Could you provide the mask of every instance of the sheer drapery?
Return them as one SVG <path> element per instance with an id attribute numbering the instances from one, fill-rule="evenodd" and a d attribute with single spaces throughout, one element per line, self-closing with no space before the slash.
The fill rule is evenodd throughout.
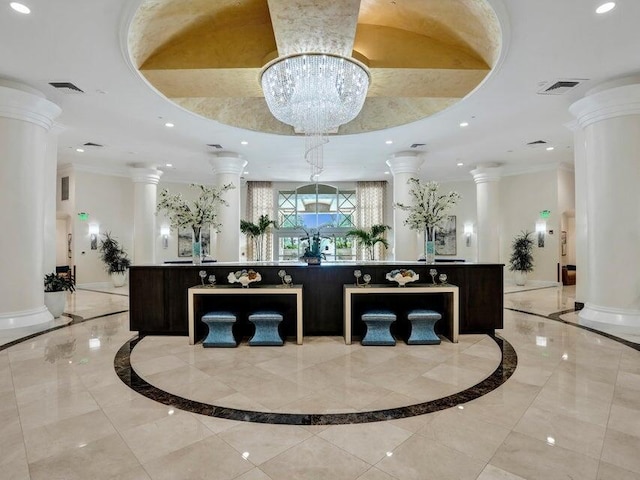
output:
<path id="1" fill-rule="evenodd" d="M 246 220 L 251 222 L 257 224 L 261 215 L 268 215 L 271 220 L 275 219 L 274 210 L 274 197 L 272 183 L 264 181 L 247 181 L 247 197 Z M 255 244 L 252 238 L 247 238 L 247 258 L 253 260 L 257 258 L 268 261 L 273 260 L 273 233 L 266 233 L 263 243 L 261 255 L 257 256 L 255 251 Z"/>
<path id="2" fill-rule="evenodd" d="M 371 226 L 385 223 L 384 216 L 386 209 L 386 201 L 387 181 L 366 181 L 364 182 L 357 182 L 356 187 L 357 204 L 356 215 L 356 228 L 368 230 Z M 382 244 L 378 243 L 375 247 L 375 258 L 379 260 L 384 260 L 386 250 Z M 356 259 L 361 260 L 366 259 L 365 250 L 359 246 L 356 250 Z"/>

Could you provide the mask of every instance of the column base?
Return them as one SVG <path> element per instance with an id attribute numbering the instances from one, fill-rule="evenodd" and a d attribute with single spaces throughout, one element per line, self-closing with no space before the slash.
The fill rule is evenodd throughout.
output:
<path id="1" fill-rule="evenodd" d="M 619 309 L 603 307 L 587 303 L 578 315 L 580 324 L 592 328 L 615 334 L 640 335 L 640 311 L 636 310 Z"/>
<path id="2" fill-rule="evenodd" d="M 52 321 L 53 317 L 44 305 L 42 307 L 35 309 L 16 312 L 0 313 L 0 330 L 7 329 L 29 327 L 47 323 Z"/>

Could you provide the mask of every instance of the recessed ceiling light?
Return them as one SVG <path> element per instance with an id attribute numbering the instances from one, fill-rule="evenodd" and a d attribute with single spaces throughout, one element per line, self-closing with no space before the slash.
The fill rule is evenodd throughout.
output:
<path id="1" fill-rule="evenodd" d="M 169 163 L 168 164 L 167 162 L 166 167 L 173 167 L 173 164 Z"/>
<path id="2" fill-rule="evenodd" d="M 606 2 L 598 7 L 596 10 L 596 14 L 601 14 L 606 13 L 612 10 L 616 6 L 615 2 Z"/>
<path id="3" fill-rule="evenodd" d="M 244 171 L 243 174 L 246 175 L 250 173 L 248 171 Z"/>
<path id="4" fill-rule="evenodd" d="M 385 175 L 389 175 L 391 173 L 389 171 L 385 171 L 384 173 Z"/>
<path id="5" fill-rule="evenodd" d="M 23 4 L 16 2 L 10 2 L 10 7 L 17 12 L 24 14 L 29 14 L 32 12 L 31 11 L 28 7 Z"/>
<path id="6" fill-rule="evenodd" d="M 458 162 L 457 165 L 459 167 L 464 165 L 464 163 L 460 162 Z"/>
<path id="7" fill-rule="evenodd" d="M 84 151 L 84 149 L 80 148 L 76 148 L 76 152 L 83 153 Z"/>
<path id="8" fill-rule="evenodd" d="M 554 147 L 552 146 L 546 148 L 547 151 L 551 151 L 554 150 Z"/>
<path id="9" fill-rule="evenodd" d="M 392 140 L 388 140 L 385 142 L 388 146 L 389 145 L 393 144 L 393 141 Z"/>
<path id="10" fill-rule="evenodd" d="M 175 127 L 174 126 L 174 124 L 170 122 L 166 122 L 168 123 L 165 123 L 165 126 L 169 128 Z"/>
<path id="11" fill-rule="evenodd" d="M 248 141 L 241 141 L 241 144 L 244 145 L 248 145 Z"/>
<path id="12" fill-rule="evenodd" d="M 462 122 L 458 125 L 461 127 L 466 127 L 470 124 L 467 122 Z"/>

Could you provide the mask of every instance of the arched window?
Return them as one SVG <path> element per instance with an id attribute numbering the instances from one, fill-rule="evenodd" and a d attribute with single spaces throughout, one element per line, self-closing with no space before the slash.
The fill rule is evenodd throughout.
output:
<path id="1" fill-rule="evenodd" d="M 283 260 L 297 260 L 309 245 L 305 238 L 318 231 L 322 237 L 321 246 L 321 251 L 328 261 L 337 260 L 352 260 L 356 257 L 352 241 L 344 236 L 348 231 L 355 227 L 356 195 L 356 190 L 342 190 L 326 184 L 307 184 L 294 190 L 278 192 L 278 222 L 279 228 L 276 232 L 278 249 L 278 259 Z"/>

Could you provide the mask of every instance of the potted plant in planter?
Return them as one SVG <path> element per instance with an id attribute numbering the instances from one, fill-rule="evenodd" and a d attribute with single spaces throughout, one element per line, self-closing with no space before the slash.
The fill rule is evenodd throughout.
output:
<path id="1" fill-rule="evenodd" d="M 45 274 L 44 279 L 45 305 L 54 318 L 57 318 L 61 316 L 64 310 L 66 298 L 66 292 L 75 292 L 75 286 L 73 277 L 71 275 L 65 276 L 60 276 L 55 273 Z"/>
<path id="2" fill-rule="evenodd" d="M 105 232 L 104 239 L 100 241 L 99 250 L 101 259 L 105 266 L 105 270 L 110 274 L 114 287 L 122 287 L 126 281 L 126 274 L 127 270 L 131 264 L 131 262 L 126 251 L 122 248 L 117 240 L 111 236 L 110 232 Z"/>
<path id="3" fill-rule="evenodd" d="M 278 227 L 275 221 L 270 219 L 268 215 L 261 215 L 257 224 L 251 222 L 246 220 L 240 220 L 240 228 L 241 232 L 253 241 L 253 254 L 254 260 L 259 261 L 263 260 L 262 256 L 263 252 L 264 240 L 265 235 L 270 231 L 271 227 L 277 229 Z"/>
<path id="4" fill-rule="evenodd" d="M 533 271 L 533 257 L 532 253 L 533 245 L 532 232 L 523 231 L 513 239 L 512 246 L 512 253 L 509 262 L 509 270 L 514 272 L 514 278 L 516 285 L 521 286 L 525 285 L 526 281 L 527 273 Z"/>
<path id="5" fill-rule="evenodd" d="M 340 259 L 345 260 L 343 259 L 351 260 L 353 255 L 352 248 L 352 243 L 348 237 L 336 237 L 335 242 L 335 251 L 336 259 Z"/>
<path id="6" fill-rule="evenodd" d="M 361 247 L 364 247 L 366 254 L 368 260 L 375 260 L 375 245 L 381 243 L 387 250 L 388 246 L 388 242 L 384 237 L 384 233 L 392 228 L 388 226 L 381 224 L 372 225 L 370 229 L 354 229 L 347 232 L 346 237 L 355 237 L 359 243 Z"/>

